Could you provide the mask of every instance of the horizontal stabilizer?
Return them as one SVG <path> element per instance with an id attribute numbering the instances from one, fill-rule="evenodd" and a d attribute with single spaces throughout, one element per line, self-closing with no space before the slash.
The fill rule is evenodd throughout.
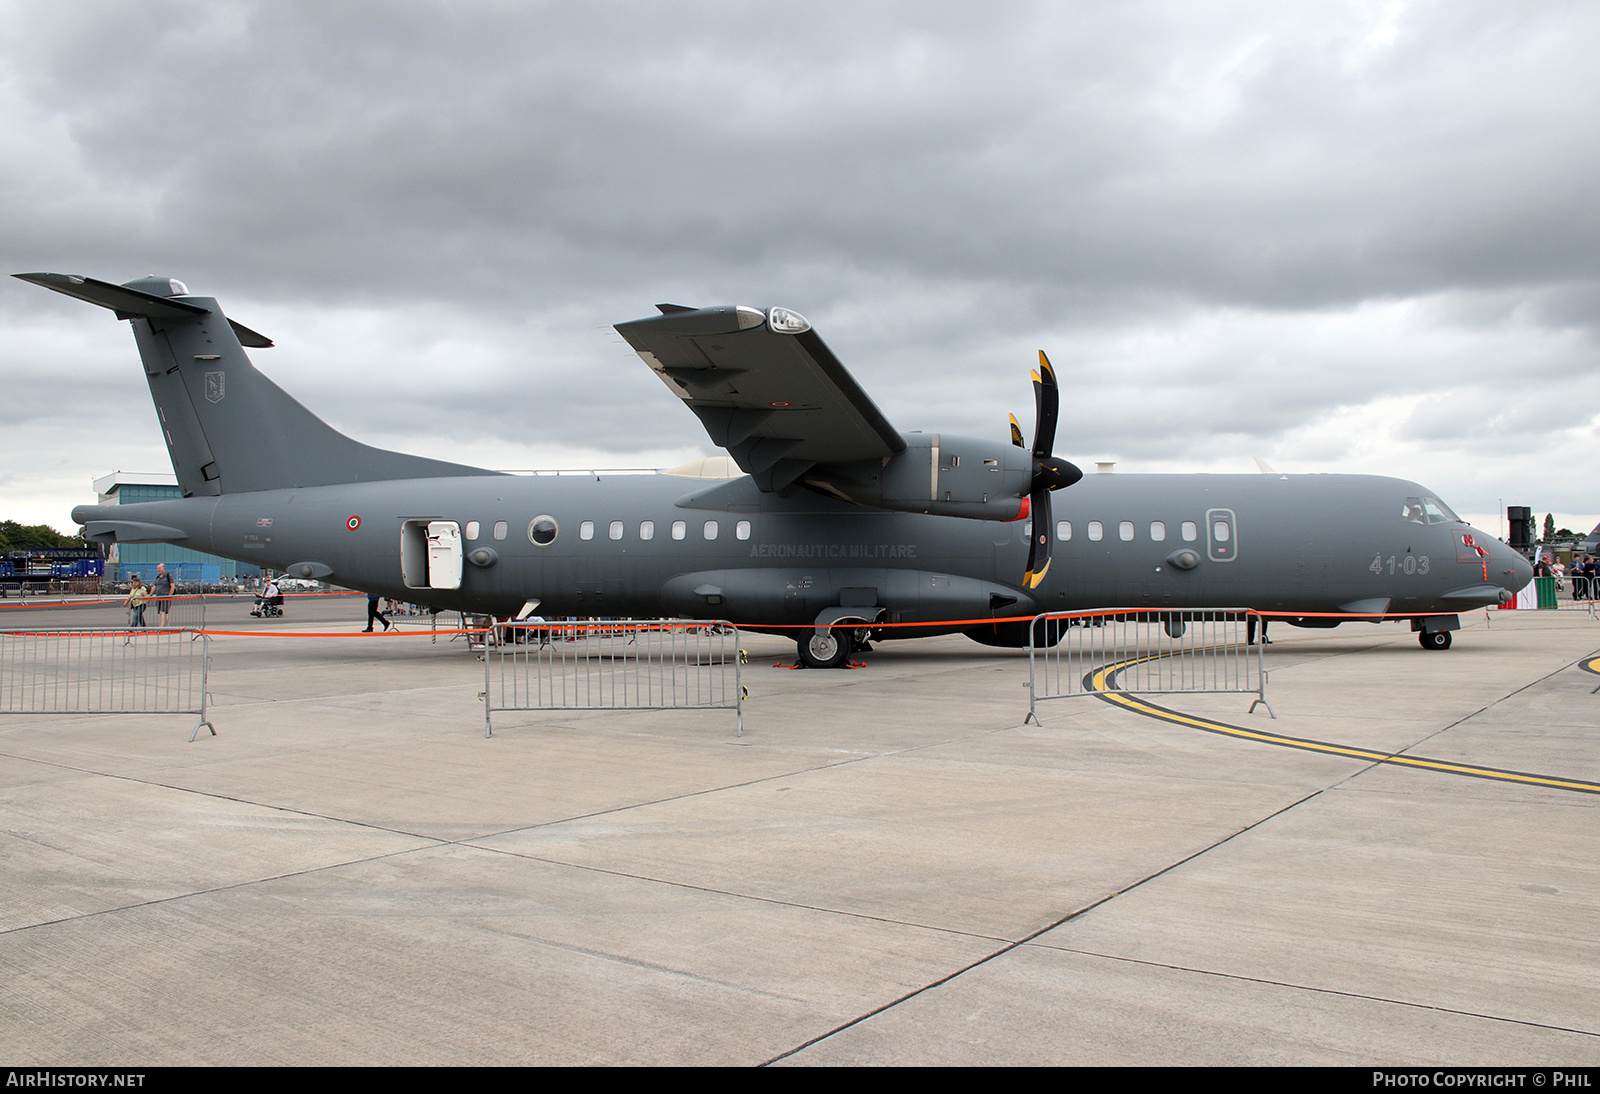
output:
<path id="1" fill-rule="evenodd" d="M 158 319 L 188 319 L 209 313 L 210 309 L 179 300 L 82 276 L 51 273 L 22 273 L 13 276 L 83 301 L 113 310 L 119 319 L 139 317 Z"/>
<path id="2" fill-rule="evenodd" d="M 17 274 L 13 276 L 86 302 L 113 310 L 118 319 L 144 318 L 162 320 L 183 320 L 209 314 L 211 309 L 183 300 L 142 290 L 132 285 L 145 284 L 167 288 L 173 296 L 188 296 L 187 287 L 169 279 L 147 278 L 129 285 L 117 285 L 84 276 L 41 272 Z M 230 318 L 228 322 L 241 345 L 247 348 L 272 348 L 273 341 Z"/>

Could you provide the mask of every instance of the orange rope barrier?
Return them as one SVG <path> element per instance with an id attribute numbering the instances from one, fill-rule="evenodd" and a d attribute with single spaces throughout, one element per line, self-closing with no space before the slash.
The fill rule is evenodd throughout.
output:
<path id="1" fill-rule="evenodd" d="M 601 631 L 620 628 L 618 623 L 553 619 L 542 621 L 504 620 L 492 626 L 401 631 L 397 623 L 391 632 L 376 632 L 389 635 L 480 635 L 497 625 L 526 630 L 562 630 Z M 904 628 L 960 628 L 1032 621 L 1037 615 L 935 620 L 907 622 L 867 622 L 842 620 L 828 627 L 864 627 L 874 630 Z M 1267 620 L 1305 618 L 1376 622 L 1413 619 L 1427 614 L 1460 614 L 1456 612 L 1434 613 L 1364 613 L 1244 610 L 1241 614 Z M 1168 615 L 1198 615 L 1212 610 L 1195 608 L 1119 608 L 1050 613 L 1056 618 L 1089 619 L 1135 615 L 1159 618 Z M 328 637 L 354 637 L 350 632 L 276 632 L 270 629 L 248 630 L 224 630 L 200 628 L 193 632 L 216 636 Z M 815 629 L 816 623 L 746 623 L 733 625 L 755 632 L 806 631 Z M 285 595 L 325 596 L 358 596 L 362 593 L 314 593 Z M 74 602 L 80 604 L 123 604 L 120 600 Z M 631 630 L 663 628 L 672 624 L 665 622 Z M 128 633 L 154 633 L 155 628 L 134 629 Z M 677 623 L 707 623 L 711 621 L 682 620 Z M 36 607 L 62 607 L 71 605 L 51 604 Z"/>

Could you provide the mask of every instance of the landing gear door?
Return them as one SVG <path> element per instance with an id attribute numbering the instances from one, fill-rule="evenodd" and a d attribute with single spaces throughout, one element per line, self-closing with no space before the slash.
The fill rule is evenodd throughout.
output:
<path id="1" fill-rule="evenodd" d="M 402 527 L 401 557 L 403 580 L 407 588 L 420 589 L 427 588 L 453 590 L 461 587 L 463 567 L 463 548 L 459 524 L 452 521 L 409 520 Z"/>
<path id="2" fill-rule="evenodd" d="M 1212 509 L 1207 511 L 1208 556 L 1214 562 L 1230 562 L 1235 559 L 1237 549 L 1235 513 L 1229 509 Z"/>

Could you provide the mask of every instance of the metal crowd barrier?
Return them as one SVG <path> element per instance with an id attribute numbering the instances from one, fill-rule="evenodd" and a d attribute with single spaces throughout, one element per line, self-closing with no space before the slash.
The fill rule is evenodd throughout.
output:
<path id="1" fill-rule="evenodd" d="M 143 626 L 153 628 L 203 630 L 206 623 L 206 597 L 198 593 L 175 593 L 167 601 L 168 614 L 164 624 L 161 620 L 160 609 L 163 605 L 159 599 L 148 593 L 143 614 Z"/>
<path id="2" fill-rule="evenodd" d="M 599 622 L 515 622 L 494 624 L 485 647 L 485 736 L 491 736 L 493 711 L 625 709 L 636 710 L 691 709 L 732 709 L 736 716 L 736 736 L 742 736 L 742 703 L 746 695 L 740 679 L 741 654 L 737 629 L 726 621 L 614 620 Z"/>
<path id="3" fill-rule="evenodd" d="M 217 732 L 207 717 L 207 679 L 209 663 L 209 636 L 189 630 L 169 628 L 0 631 L 0 714 L 197 714 L 199 719 L 189 739 L 192 743 L 201 727 Z"/>
<path id="4" fill-rule="evenodd" d="M 1033 633 L 1037 642 L 1029 648 L 1030 708 L 1027 720 L 1040 724 L 1036 706 L 1044 700 L 1110 691 L 1150 694 L 1255 693 L 1250 712 L 1261 704 L 1276 718 L 1265 696 L 1264 642 L 1252 645 L 1248 641 L 1252 613 L 1246 609 L 1187 611 L 1144 609 L 1116 609 L 1100 611 L 1043 613 L 1033 618 Z M 1060 641 L 1047 647 L 1037 640 L 1057 634 Z"/>

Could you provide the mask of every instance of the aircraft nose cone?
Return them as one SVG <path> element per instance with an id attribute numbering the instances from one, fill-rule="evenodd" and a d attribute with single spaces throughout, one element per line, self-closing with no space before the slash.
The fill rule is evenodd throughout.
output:
<path id="1" fill-rule="evenodd" d="M 1506 548 L 1497 553 L 1496 561 L 1504 561 L 1497 582 L 1512 592 L 1517 592 L 1526 587 L 1533 579 L 1533 567 L 1525 558 L 1515 551 Z"/>
<path id="2" fill-rule="evenodd" d="M 1479 544 L 1490 545 L 1490 553 L 1486 561 L 1486 580 L 1514 594 L 1525 588 L 1533 579 L 1533 568 L 1531 563 L 1518 552 L 1484 532 L 1475 532 Z"/>

